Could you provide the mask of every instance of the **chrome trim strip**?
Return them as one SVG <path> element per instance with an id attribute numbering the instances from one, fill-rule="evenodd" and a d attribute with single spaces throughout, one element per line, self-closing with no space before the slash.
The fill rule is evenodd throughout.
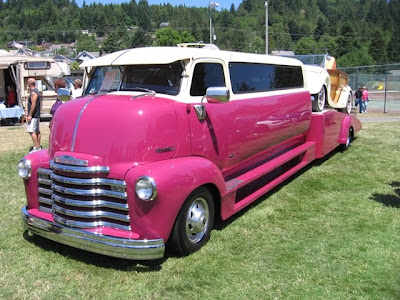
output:
<path id="1" fill-rule="evenodd" d="M 52 214 L 52 209 L 41 206 L 39 206 L 38 210 L 43 212 Z"/>
<path id="2" fill-rule="evenodd" d="M 109 208 L 118 210 L 129 211 L 129 208 L 127 204 L 111 202 L 112 201 L 99 200 L 81 201 L 67 198 L 52 194 L 52 200 L 57 203 L 76 207 L 89 208 Z"/>
<path id="3" fill-rule="evenodd" d="M 49 179 L 47 179 L 41 178 L 39 176 L 38 180 L 39 184 L 50 185 L 52 184 L 52 181 Z"/>
<path id="4" fill-rule="evenodd" d="M 128 214 L 127 215 L 110 212 L 100 210 L 88 211 L 82 211 L 64 208 L 54 203 L 53 206 L 53 210 L 54 212 L 68 216 L 82 218 L 88 218 L 92 219 L 97 218 L 106 218 L 119 221 L 125 222 L 129 222 L 130 218 Z"/>
<path id="5" fill-rule="evenodd" d="M 113 237 L 96 234 L 88 231 L 68 228 L 62 225 L 35 217 L 28 213 L 26 206 L 21 209 L 23 225 L 26 229 L 33 233 L 56 242 L 92 252 L 114 257 L 135 260 L 146 260 L 162 258 L 164 256 L 165 246 L 163 239 L 143 240 L 137 240 Z"/>
<path id="6" fill-rule="evenodd" d="M 43 194 L 51 196 L 53 193 L 54 192 L 50 189 L 48 189 L 40 187 L 38 189 L 39 194 Z"/>
<path id="7" fill-rule="evenodd" d="M 128 225 L 117 224 L 115 223 L 103 221 L 83 222 L 66 219 L 54 213 L 53 217 L 54 221 L 60 224 L 64 225 L 68 227 L 79 228 L 83 229 L 103 227 L 109 227 L 128 231 L 132 228 Z"/>
<path id="8" fill-rule="evenodd" d="M 73 166 L 65 165 L 58 164 L 51 160 L 50 164 L 50 168 L 59 171 L 82 174 L 95 173 L 109 173 L 110 170 L 109 167 L 102 166 L 84 167 Z"/>
<path id="9" fill-rule="evenodd" d="M 53 205 L 53 200 L 49 198 L 47 198 L 40 196 L 38 199 L 39 202 L 47 205 L 51 205 L 49 206 Z"/>
<path id="10" fill-rule="evenodd" d="M 127 199 L 127 195 L 124 191 L 124 193 L 107 190 L 99 189 L 92 189 L 88 190 L 80 189 L 66 188 L 53 183 L 51 187 L 52 187 L 52 190 L 58 192 L 71 195 L 84 196 L 103 196 L 116 198 L 121 199 Z"/>
<path id="11" fill-rule="evenodd" d="M 98 96 L 95 96 L 86 103 L 79 113 L 79 114 L 76 121 L 73 134 L 71 149 L 71 152 L 74 152 L 76 137 L 79 123 L 82 115 L 84 111 L 91 102 L 100 96 L 101 95 L 96 95 Z"/>
<path id="12" fill-rule="evenodd" d="M 39 168 L 38 169 L 38 174 L 42 174 L 48 176 L 50 176 L 52 172 L 52 171 L 51 169 Z"/>
<path id="13" fill-rule="evenodd" d="M 127 186 L 126 185 L 125 181 L 119 180 L 110 179 L 102 178 L 95 178 L 85 179 L 69 177 L 62 176 L 54 174 L 51 174 L 51 179 L 55 181 L 67 184 L 80 185 L 106 185 L 120 187 L 124 188 Z"/>

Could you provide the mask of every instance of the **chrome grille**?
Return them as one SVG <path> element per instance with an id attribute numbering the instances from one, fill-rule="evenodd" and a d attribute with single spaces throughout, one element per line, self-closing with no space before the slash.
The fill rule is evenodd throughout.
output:
<path id="1" fill-rule="evenodd" d="M 127 202 L 126 185 L 125 181 L 105 178 L 109 171 L 108 167 L 90 167 L 74 166 L 50 162 L 50 169 L 46 169 L 42 168 L 38 169 L 39 197 L 39 210 L 53 214 L 54 221 L 67 226 L 79 228 L 94 228 L 103 226 L 126 230 L 130 230 L 130 225 L 129 208 Z"/>

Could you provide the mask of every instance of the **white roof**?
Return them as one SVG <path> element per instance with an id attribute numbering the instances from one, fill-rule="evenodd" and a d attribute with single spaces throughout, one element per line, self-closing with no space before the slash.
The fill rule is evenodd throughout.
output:
<path id="1" fill-rule="evenodd" d="M 216 50 L 182 47 L 148 47 L 144 48 L 138 48 L 123 50 L 83 62 L 79 67 L 112 66 L 130 65 L 141 64 L 166 64 L 181 60 L 207 58 L 220 59 L 227 62 L 243 62 L 266 63 L 289 65 L 302 65 L 302 63 L 296 59 L 281 57 L 267 55 L 253 54 Z"/>
<path id="2" fill-rule="evenodd" d="M 55 61 L 51 58 L 38 57 L 22 56 L 14 56 L 11 55 L 7 56 L 0 56 L 0 69 L 7 69 L 11 64 L 19 62 L 27 62 L 44 61 L 48 61 L 52 63 L 55 63 Z"/>

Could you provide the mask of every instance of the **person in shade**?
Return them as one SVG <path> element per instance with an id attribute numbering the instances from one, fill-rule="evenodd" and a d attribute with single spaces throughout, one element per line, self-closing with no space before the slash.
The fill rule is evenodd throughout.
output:
<path id="1" fill-rule="evenodd" d="M 41 97 L 39 91 L 36 86 L 36 80 L 33 78 L 29 78 L 27 81 L 27 85 L 29 90 L 28 103 L 26 118 L 27 122 L 27 131 L 30 135 L 34 146 L 30 148 L 30 153 L 41 150 L 42 148 L 40 144 L 41 141 L 40 124 Z"/>

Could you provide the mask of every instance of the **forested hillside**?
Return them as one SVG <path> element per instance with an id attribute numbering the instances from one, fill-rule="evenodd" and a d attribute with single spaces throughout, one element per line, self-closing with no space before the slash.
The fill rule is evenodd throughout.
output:
<path id="1" fill-rule="evenodd" d="M 0 48 L 5 48 L 8 41 L 30 39 L 40 46 L 43 41 L 54 43 L 70 43 L 76 41 L 77 50 L 96 51 L 99 46 L 94 40 L 93 36 L 82 35 L 81 31 L 85 29 L 99 37 L 106 37 L 101 47 L 102 52 L 110 52 L 124 48 L 152 45 L 173 45 L 179 42 L 209 41 L 209 23 L 210 11 L 206 0 L 203 8 L 187 7 L 183 5 L 176 7 L 169 5 L 149 5 L 146 0 L 132 1 L 117 5 L 90 4 L 79 7 L 74 0 L 10 0 L 6 1 L 0 0 Z M 341 66 L 357 66 L 400 62 L 400 0 L 269 0 L 269 50 L 293 50 L 298 54 L 323 53 L 328 52 L 337 57 Z M 217 9 L 212 11 L 213 24 L 215 28 L 216 43 L 220 48 L 248 52 L 265 53 L 265 0 L 243 0 L 239 7 L 231 6 L 230 10 Z M 161 22 L 168 22 L 168 27 L 160 29 Z"/>

